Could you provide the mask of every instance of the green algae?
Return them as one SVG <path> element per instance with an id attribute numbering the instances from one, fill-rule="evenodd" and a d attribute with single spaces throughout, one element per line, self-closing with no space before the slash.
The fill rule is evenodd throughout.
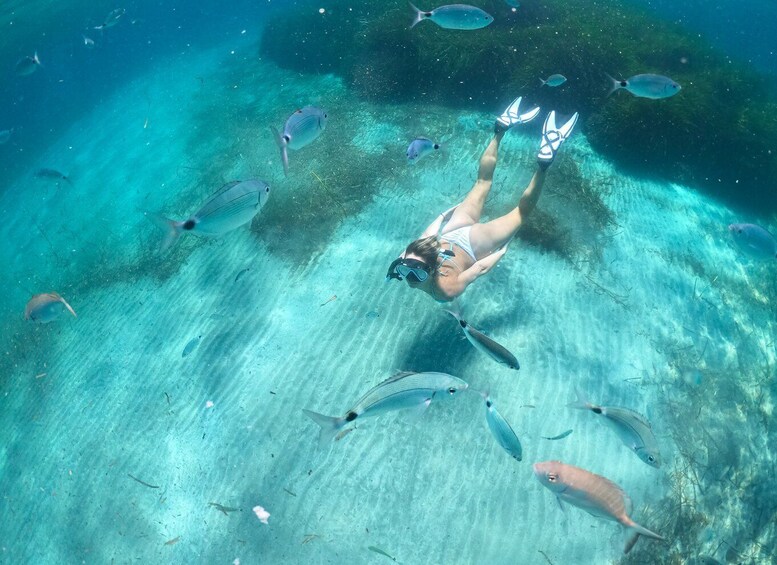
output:
<path id="1" fill-rule="evenodd" d="M 502 2 L 483 1 L 476 4 L 495 16 L 495 22 L 485 29 L 459 33 L 425 22 L 409 30 L 410 10 L 403 2 L 389 4 L 370 2 L 321 14 L 311 5 L 290 17 L 279 12 L 270 22 L 262 39 L 261 52 L 282 66 L 306 73 L 336 72 L 363 99 L 374 102 L 416 102 L 492 110 L 519 92 L 546 108 L 582 113 L 582 127 L 594 148 L 633 173 L 651 175 L 702 186 L 713 193 L 762 210 L 775 210 L 772 186 L 777 180 L 777 98 L 773 86 L 746 64 L 732 61 L 705 41 L 674 24 L 657 19 L 635 6 L 574 0 L 549 0 L 525 4 L 514 14 Z M 664 100 L 646 100 L 624 92 L 607 97 L 610 84 L 607 74 L 622 78 L 649 72 L 670 76 L 684 87 L 678 95 Z M 569 79 L 562 88 L 541 87 L 539 78 L 558 71 Z"/>

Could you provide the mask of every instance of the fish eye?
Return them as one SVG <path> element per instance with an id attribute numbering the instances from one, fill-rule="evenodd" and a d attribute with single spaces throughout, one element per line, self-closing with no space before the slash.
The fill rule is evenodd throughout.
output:
<path id="1" fill-rule="evenodd" d="M 456 393 L 456 389 L 452 387 L 448 389 L 449 394 L 453 395 L 454 394 Z"/>
<path id="2" fill-rule="evenodd" d="M 654 463 L 655 459 L 652 455 L 648 455 L 648 461 L 652 463 L 653 461 Z"/>
<path id="3" fill-rule="evenodd" d="M 270 189 L 270 188 L 268 185 L 265 190 L 266 193 L 269 193 Z"/>
<path id="4" fill-rule="evenodd" d="M 744 231 L 740 228 L 738 228 L 737 231 L 737 233 L 741 233 L 740 234 Z"/>
<path id="5" fill-rule="evenodd" d="M 549 473 L 547 476 L 549 482 L 556 482 L 557 478 L 557 475 L 553 473 Z"/>

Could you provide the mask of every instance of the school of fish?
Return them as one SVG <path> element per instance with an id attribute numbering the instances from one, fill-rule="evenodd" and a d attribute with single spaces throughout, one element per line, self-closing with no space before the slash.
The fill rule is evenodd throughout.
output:
<path id="1" fill-rule="evenodd" d="M 327 416 L 305 408 L 303 412 L 318 425 L 320 443 L 327 444 L 342 439 L 360 419 L 402 410 L 420 418 L 433 402 L 461 396 L 471 388 L 463 379 L 446 373 L 401 371 L 370 388 L 340 416 Z M 568 503 L 596 516 L 619 523 L 632 533 L 624 551 L 629 552 L 639 536 L 664 541 L 662 536 L 633 521 L 631 500 L 618 485 L 604 477 L 559 461 L 537 462 L 532 466 L 535 478 L 562 503 Z M 161 250 L 167 250 L 185 233 L 217 238 L 251 222 L 266 204 L 271 191 L 268 183 L 258 179 L 232 181 L 222 186 L 185 220 L 172 220 L 154 213 L 147 213 L 165 232 Z M 646 418 L 630 408 L 591 404 L 579 390 L 578 397 L 569 407 L 590 412 L 611 428 L 623 444 L 643 462 L 653 468 L 661 468 L 659 444 Z M 289 150 L 299 151 L 317 140 L 326 129 L 329 114 L 319 106 L 308 105 L 294 111 L 288 116 L 281 131 L 269 126 L 279 151 L 284 174 L 289 175 Z M 482 30 L 493 22 L 495 18 L 478 7 L 462 4 L 442 5 L 427 11 L 410 3 L 413 16 L 410 29 L 427 19 L 444 30 L 463 31 Z M 611 87 L 608 95 L 623 89 L 636 97 L 657 100 L 673 97 L 681 91 L 681 86 L 666 76 L 644 73 L 623 80 L 610 77 Z M 474 351 L 507 369 L 517 370 L 521 367 L 514 354 L 502 344 L 465 321 L 458 312 L 449 311 Z M 523 458 L 523 446 L 513 427 L 497 408 L 489 392 L 477 391 L 484 401 L 486 425 L 497 445 L 519 463 Z M 777 239 L 757 224 L 737 223 L 728 228 L 737 247 L 750 257 L 765 260 L 777 258 Z M 32 295 L 24 309 L 24 319 L 37 324 L 49 324 L 68 311 L 76 319 L 76 313 L 69 303 L 55 291 Z M 418 136 L 411 141 L 406 151 L 407 162 L 412 165 L 441 149 L 442 145 L 428 137 Z M 19 58 L 14 69 L 17 77 L 28 77 L 43 67 L 37 53 Z M 123 7 L 109 12 L 94 29 L 102 34 L 120 23 L 127 12 Z M 38 178 L 73 184 L 69 176 L 55 169 L 41 167 L 33 175 Z M 558 72 L 540 79 L 542 87 L 557 88 L 567 83 L 567 78 Z M 199 334 L 184 346 L 181 357 L 192 355 L 202 340 Z M 11 143 L 15 129 L 0 129 L 0 145 Z M 265 524 L 270 514 L 257 506 L 254 511 Z M 95 48 L 95 40 L 82 34 L 84 47 Z M 572 434 L 571 429 L 545 440 L 560 440 Z M 521 5 L 517 0 L 504 0 L 514 11 Z M 210 503 L 225 514 L 236 509 Z M 371 545 L 371 551 L 394 559 L 391 555 Z M 234 282 L 251 269 L 245 268 L 236 275 Z M 378 317 L 372 311 L 367 318 Z"/>

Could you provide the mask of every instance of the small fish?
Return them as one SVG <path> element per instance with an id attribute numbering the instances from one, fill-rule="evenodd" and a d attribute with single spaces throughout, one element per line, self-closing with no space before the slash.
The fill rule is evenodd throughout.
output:
<path id="1" fill-rule="evenodd" d="M 234 282 L 237 282 L 243 275 L 251 270 L 251 268 L 245 268 L 239 272 L 236 276 L 234 280 Z"/>
<path id="2" fill-rule="evenodd" d="M 408 164 L 414 164 L 419 160 L 425 156 L 428 155 L 441 148 L 440 144 L 436 143 L 425 137 L 417 137 L 410 143 L 406 152 Z"/>
<path id="3" fill-rule="evenodd" d="M 366 314 L 366 318 L 370 319 L 374 319 L 379 317 L 379 313 L 375 311 L 371 311 Z"/>
<path id="4" fill-rule="evenodd" d="M 306 146 L 318 138 L 325 129 L 328 117 L 327 113 L 320 108 L 313 106 L 307 106 L 297 110 L 286 120 L 282 135 L 273 126 L 269 126 L 280 150 L 285 175 L 288 173 L 288 148 L 296 150 Z"/>
<path id="5" fill-rule="evenodd" d="M 533 469 L 536 478 L 557 497 L 560 505 L 565 502 L 582 509 L 594 516 L 618 522 L 634 533 L 625 546 L 624 553 L 628 553 L 641 535 L 658 540 L 664 540 L 663 537 L 635 523 L 630 517 L 632 506 L 631 500 L 619 486 L 604 477 L 597 475 L 586 470 L 556 461 L 548 461 L 534 464 Z"/>
<path id="6" fill-rule="evenodd" d="M 28 76 L 35 72 L 41 65 L 37 52 L 35 52 L 33 56 L 25 56 L 16 63 L 15 71 L 17 76 Z"/>
<path id="7" fill-rule="evenodd" d="M 546 85 L 552 87 L 557 87 L 565 83 L 567 79 L 563 75 L 559 74 L 553 74 L 544 80 L 540 79 L 543 86 Z"/>
<path id="8" fill-rule="evenodd" d="M 174 545 L 180 541 L 181 537 L 182 536 L 178 536 L 178 537 L 166 541 L 164 545 L 168 546 L 173 545 Z"/>
<path id="9" fill-rule="evenodd" d="M 7 143 L 10 139 L 13 133 L 14 129 L 12 128 L 13 129 L 4 130 L 0 130 L 0 145 Z"/>
<path id="10" fill-rule="evenodd" d="M 182 357 L 186 357 L 196 349 L 200 342 L 202 336 L 200 335 L 190 340 L 185 346 L 182 352 Z"/>
<path id="11" fill-rule="evenodd" d="M 522 446 L 519 439 L 510 425 L 495 408 L 491 399 L 488 393 L 481 393 L 485 401 L 486 409 L 486 418 L 488 426 L 497 442 L 505 451 L 518 461 L 522 461 Z"/>
<path id="12" fill-rule="evenodd" d="M 490 357 L 498 363 L 506 365 L 508 368 L 518 370 L 520 366 L 518 361 L 513 354 L 504 347 L 478 330 L 471 326 L 456 313 L 449 310 L 445 310 L 456 319 L 463 330 L 469 342 L 478 350 Z"/>
<path id="13" fill-rule="evenodd" d="M 215 502 L 208 502 L 209 506 L 216 508 L 219 511 L 228 516 L 228 513 L 231 512 L 239 511 L 241 509 L 237 508 L 227 507 Z"/>
<path id="14" fill-rule="evenodd" d="M 48 179 L 59 181 L 63 180 L 72 185 L 72 180 L 66 175 L 57 170 L 46 168 L 40 168 L 35 173 L 35 177 L 39 178 Z"/>
<path id="15" fill-rule="evenodd" d="M 569 436 L 574 431 L 570 429 L 558 435 L 552 437 L 540 436 L 544 439 L 549 440 L 558 440 L 563 439 Z"/>
<path id="16" fill-rule="evenodd" d="M 27 303 L 24 316 L 25 320 L 43 324 L 48 323 L 58 318 L 66 309 L 75 317 L 77 316 L 72 307 L 56 292 L 36 294 Z"/>
<path id="17" fill-rule="evenodd" d="M 754 258 L 763 259 L 772 259 L 777 257 L 777 241 L 773 235 L 765 229 L 755 224 L 730 224 L 728 228 L 734 240 L 741 250 Z"/>
<path id="18" fill-rule="evenodd" d="M 645 463 L 656 468 L 660 468 L 661 460 L 658 445 L 650 425 L 644 417 L 634 411 L 624 408 L 597 406 L 590 403 L 578 389 L 577 401 L 568 405 L 576 409 L 589 410 L 596 414 L 604 416 L 605 420 L 613 429 L 625 445 L 630 449 Z"/>
<path id="19" fill-rule="evenodd" d="M 372 416 L 389 411 L 405 409 L 414 409 L 420 416 L 428 407 L 434 398 L 442 399 L 452 397 L 467 389 L 467 383 L 456 377 L 445 373 L 429 372 L 418 373 L 414 372 L 400 372 L 375 386 L 364 394 L 343 417 L 330 417 L 304 409 L 302 411 L 321 427 L 319 439 L 322 444 L 334 439 L 340 430 L 358 418 Z"/>
<path id="20" fill-rule="evenodd" d="M 651 99 L 661 99 L 670 97 L 676 94 L 681 90 L 681 86 L 668 77 L 652 74 L 640 74 L 625 80 L 617 80 L 607 74 L 613 85 L 608 93 L 608 96 L 617 90 L 624 89 L 636 96 Z"/>
<path id="21" fill-rule="evenodd" d="M 489 25 L 493 21 L 493 17 L 481 9 L 473 6 L 462 4 L 455 4 L 442 6 L 430 11 L 422 11 L 411 3 L 410 6 L 416 14 L 410 27 L 411 29 L 420 22 L 424 20 L 430 20 L 442 28 L 458 30 L 473 30 L 483 28 Z"/>
<path id="22" fill-rule="evenodd" d="M 118 8 L 111 11 L 106 17 L 103 23 L 99 25 L 94 27 L 94 29 L 103 31 L 101 30 L 107 29 L 114 26 L 119 23 L 120 18 L 125 15 L 126 9 L 122 8 Z"/>
<path id="23" fill-rule="evenodd" d="M 324 302 L 320 304 L 320 308 L 321 307 L 337 299 L 337 295 L 333 295 Z"/>
<path id="24" fill-rule="evenodd" d="M 396 562 L 396 558 L 392 556 L 383 550 L 375 546 L 368 546 L 368 550 L 372 551 L 376 553 L 384 556 Z"/>
<path id="25" fill-rule="evenodd" d="M 235 229 L 251 221 L 266 203 L 270 193 L 270 187 L 265 181 L 253 179 L 245 181 L 234 181 L 226 184 L 207 200 L 199 210 L 187 220 L 178 222 L 155 215 L 149 216 L 161 227 L 166 230 L 166 236 L 162 246 L 162 250 L 167 249 L 174 244 L 182 233 L 189 232 L 204 236 L 218 236 Z"/>
<path id="26" fill-rule="evenodd" d="M 84 41 L 84 45 L 87 49 L 91 49 L 94 48 L 95 44 L 94 40 L 84 35 L 82 35 L 83 41 Z"/>

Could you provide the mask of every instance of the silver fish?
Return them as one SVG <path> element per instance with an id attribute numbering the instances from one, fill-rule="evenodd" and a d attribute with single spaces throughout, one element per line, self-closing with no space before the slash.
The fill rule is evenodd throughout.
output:
<path id="1" fill-rule="evenodd" d="M 287 148 L 297 150 L 309 144 L 319 137 L 326 127 L 328 116 L 324 110 L 314 106 L 307 106 L 296 111 L 286 120 L 282 135 L 275 127 L 270 127 L 280 151 L 284 169 L 284 173 L 288 174 L 288 157 Z"/>
<path id="2" fill-rule="evenodd" d="M 549 440 L 559 440 L 563 439 L 567 437 L 573 433 L 573 429 L 570 429 L 555 436 L 550 437 L 544 436 L 540 436 L 544 439 Z"/>
<path id="3" fill-rule="evenodd" d="M 470 5 L 460 4 L 445 5 L 429 11 L 422 11 L 411 3 L 409 4 L 416 14 L 410 27 L 411 29 L 420 22 L 424 20 L 428 20 L 432 21 L 442 28 L 460 30 L 473 30 L 482 28 L 487 26 L 493 21 L 493 17 L 481 9 Z"/>
<path id="4" fill-rule="evenodd" d="M 470 325 L 456 313 L 449 310 L 445 310 L 457 320 L 467 339 L 475 348 L 490 357 L 498 363 L 506 365 L 508 368 L 518 370 L 520 366 L 518 361 L 514 355 L 504 347 L 475 328 Z"/>
<path id="5" fill-rule="evenodd" d="M 488 426 L 497 442 L 505 451 L 518 461 L 522 461 L 522 446 L 519 439 L 510 425 L 495 408 L 491 399 L 487 393 L 483 393 L 486 407 L 486 418 Z"/>
<path id="6" fill-rule="evenodd" d="M 757 225 L 743 223 L 745 224 L 732 224 L 728 226 L 730 232 L 734 240 L 741 250 L 753 257 L 761 259 L 772 259 L 777 257 L 777 241 L 773 235 L 765 229 Z"/>
<path id="7" fill-rule="evenodd" d="M 58 181 L 63 180 L 67 182 L 72 185 L 71 179 L 66 175 L 57 170 L 46 168 L 40 168 L 35 173 L 36 178 L 50 179 Z"/>
<path id="8" fill-rule="evenodd" d="M 681 90 L 681 86 L 668 77 L 652 74 L 640 74 L 625 80 L 617 80 L 609 75 L 607 75 L 613 83 L 608 96 L 617 90 L 624 89 L 636 96 L 651 99 L 661 99 L 670 97 L 676 94 Z"/>
<path id="9" fill-rule="evenodd" d="M 103 30 L 114 26 L 119 23 L 120 18 L 124 16 L 127 10 L 123 8 L 118 8 L 111 11 L 106 17 L 103 23 L 99 25 L 94 27 L 94 29 Z"/>
<path id="10" fill-rule="evenodd" d="M 71 306 L 56 292 L 36 294 L 26 304 L 24 319 L 38 323 L 48 323 L 58 318 L 66 309 L 75 317 L 78 317 Z"/>
<path id="11" fill-rule="evenodd" d="M 182 352 L 182 357 L 186 357 L 196 349 L 200 342 L 202 336 L 200 335 L 190 340 L 185 346 Z"/>
<path id="12" fill-rule="evenodd" d="M 557 87 L 565 83 L 567 79 L 563 75 L 559 74 L 552 74 L 546 80 L 540 79 L 542 85 L 546 85 L 552 87 Z"/>
<path id="13" fill-rule="evenodd" d="M 377 385 L 364 394 L 343 417 L 329 417 L 303 408 L 303 412 L 321 427 L 319 439 L 322 444 L 332 440 L 342 428 L 361 417 L 373 416 L 384 412 L 405 409 L 414 409 L 420 416 L 435 398 L 450 398 L 467 389 L 467 383 L 456 377 L 445 373 L 429 372 L 418 373 L 412 372 L 400 372 Z"/>
<path id="14" fill-rule="evenodd" d="M 83 40 L 86 48 L 90 49 L 94 48 L 95 44 L 94 40 L 86 36 L 82 35 Z"/>
<path id="15" fill-rule="evenodd" d="M 12 129 L 8 129 L 10 130 L 0 130 L 0 145 L 7 143 L 10 139 L 12 135 L 14 130 Z"/>
<path id="16" fill-rule="evenodd" d="M 161 249 L 165 250 L 174 244 L 182 233 L 189 232 L 205 236 L 218 236 L 237 228 L 251 221 L 268 200 L 270 192 L 270 186 L 262 180 L 253 179 L 245 181 L 235 181 L 225 184 L 212 196 L 208 199 L 198 211 L 185 221 L 176 221 L 153 215 L 151 216 L 167 233 Z"/>
<path id="17" fill-rule="evenodd" d="M 440 144 L 436 143 L 425 137 L 418 137 L 412 141 L 409 145 L 406 153 L 408 162 L 410 164 L 414 164 L 423 157 L 441 148 Z"/>
<path id="18" fill-rule="evenodd" d="M 606 421 L 616 433 L 624 444 L 638 456 L 645 463 L 656 468 L 660 468 L 661 460 L 658 445 L 650 425 L 645 418 L 636 412 L 624 408 L 599 406 L 591 404 L 578 389 L 577 394 L 577 401 L 568 405 L 573 408 L 587 410 L 604 417 Z"/>
<path id="19" fill-rule="evenodd" d="M 533 468 L 535 476 L 541 484 L 555 494 L 560 504 L 566 502 L 584 510 L 593 516 L 615 521 L 623 525 L 634 534 L 626 544 L 624 553 L 628 553 L 641 535 L 658 540 L 665 540 L 662 536 L 651 531 L 634 522 L 630 517 L 632 506 L 631 500 L 619 486 L 604 477 L 597 475 L 586 470 L 557 461 L 534 463 Z"/>
<path id="20" fill-rule="evenodd" d="M 17 76 L 28 76 L 35 72 L 41 65 L 37 52 L 35 52 L 33 56 L 25 56 L 16 63 L 15 71 Z"/>

